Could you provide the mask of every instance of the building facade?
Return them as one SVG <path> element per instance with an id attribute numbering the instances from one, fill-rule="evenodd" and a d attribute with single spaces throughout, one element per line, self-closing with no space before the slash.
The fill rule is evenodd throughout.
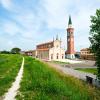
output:
<path id="1" fill-rule="evenodd" d="M 69 19 L 67 31 L 67 46 L 66 57 L 70 59 L 74 59 L 75 57 L 74 43 L 74 28 L 72 26 L 71 16 L 69 16 Z"/>
<path id="2" fill-rule="evenodd" d="M 53 43 L 53 47 L 51 49 L 50 47 L 49 54 L 49 59 L 52 60 L 58 60 L 65 59 L 65 50 L 61 48 L 61 40 L 56 39 Z"/>
<path id="3" fill-rule="evenodd" d="M 45 43 L 37 45 L 37 50 L 36 48 L 37 52 L 37 56 L 38 58 L 46 60 L 51 60 L 49 61 L 54 60 L 66 59 L 65 58 L 65 53 L 64 49 L 61 48 L 61 42 L 57 37 L 56 40 L 54 40 L 50 42 Z"/>
<path id="4" fill-rule="evenodd" d="M 81 49 L 81 59 L 88 60 L 95 60 L 95 57 L 93 53 L 92 54 L 89 48 L 83 48 L 85 49 Z"/>

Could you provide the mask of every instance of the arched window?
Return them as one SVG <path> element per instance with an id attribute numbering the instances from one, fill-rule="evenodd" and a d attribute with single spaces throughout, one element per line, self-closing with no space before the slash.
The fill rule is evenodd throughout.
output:
<path id="1" fill-rule="evenodd" d="M 56 58 L 57 59 L 59 59 L 59 53 L 57 53 Z"/>
<path id="2" fill-rule="evenodd" d="M 53 59 L 53 54 L 51 54 L 51 59 Z"/>
<path id="3" fill-rule="evenodd" d="M 64 59 L 64 54 L 62 54 L 62 59 Z"/>

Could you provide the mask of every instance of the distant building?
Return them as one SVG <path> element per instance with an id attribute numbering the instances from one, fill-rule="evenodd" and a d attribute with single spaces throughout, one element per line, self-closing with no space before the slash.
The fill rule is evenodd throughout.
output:
<path id="1" fill-rule="evenodd" d="M 74 27 L 73 29 L 72 24 L 71 17 L 69 15 L 69 19 L 67 31 L 67 46 L 66 57 L 70 59 L 74 59 L 75 57 L 74 44 Z"/>
<path id="2" fill-rule="evenodd" d="M 92 54 L 89 48 L 85 48 L 80 50 L 81 52 L 81 59 L 90 60 L 95 60 L 95 57 L 93 53 Z"/>
<path id="3" fill-rule="evenodd" d="M 75 52 L 75 58 L 80 58 L 81 52 Z"/>
<path id="4" fill-rule="evenodd" d="M 25 51 L 25 55 L 30 56 L 34 55 L 33 54 L 33 50 L 28 50 L 30 51 Z"/>
<path id="5" fill-rule="evenodd" d="M 24 55 L 25 53 L 25 51 L 20 51 L 20 54 Z"/>

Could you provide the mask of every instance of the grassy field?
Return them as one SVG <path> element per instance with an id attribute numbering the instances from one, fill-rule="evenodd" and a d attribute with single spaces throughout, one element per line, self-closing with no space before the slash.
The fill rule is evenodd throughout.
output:
<path id="1" fill-rule="evenodd" d="M 97 90 L 93 87 L 91 87 L 87 85 L 83 82 L 77 79 L 70 76 L 67 76 L 61 73 L 56 71 L 55 69 L 51 68 L 46 64 L 37 60 L 33 59 L 29 57 L 26 57 L 25 60 L 24 71 L 23 78 L 20 85 L 21 85 L 20 89 L 19 90 L 17 97 L 16 95 L 17 100 L 100 100 L 100 95 L 99 97 L 100 91 L 98 90 Z"/>
<path id="2" fill-rule="evenodd" d="M 76 68 L 76 70 L 77 70 L 89 73 L 96 74 L 97 73 L 97 69 L 95 68 Z"/>
<path id="3" fill-rule="evenodd" d="M 8 88 L 11 88 L 9 87 L 13 84 L 11 83 L 15 80 L 15 76 L 16 77 L 18 72 L 21 65 L 22 59 L 22 57 L 18 55 L 9 55 L 7 54 L 3 55 L 5 54 L 0 54 L 0 96 L 2 96 L 6 91 L 7 93 Z"/>
<path id="4" fill-rule="evenodd" d="M 64 62 L 56 61 L 52 61 L 53 63 L 60 64 L 71 64 L 68 62 Z"/>

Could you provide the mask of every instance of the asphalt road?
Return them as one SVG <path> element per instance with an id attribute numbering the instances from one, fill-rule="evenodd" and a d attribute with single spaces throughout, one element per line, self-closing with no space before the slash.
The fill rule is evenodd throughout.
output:
<path id="1" fill-rule="evenodd" d="M 78 63 L 70 64 L 61 64 L 59 65 L 65 67 L 70 68 L 74 68 L 72 69 L 77 68 L 96 68 L 95 63 L 95 61 L 83 61 L 82 63 Z"/>

